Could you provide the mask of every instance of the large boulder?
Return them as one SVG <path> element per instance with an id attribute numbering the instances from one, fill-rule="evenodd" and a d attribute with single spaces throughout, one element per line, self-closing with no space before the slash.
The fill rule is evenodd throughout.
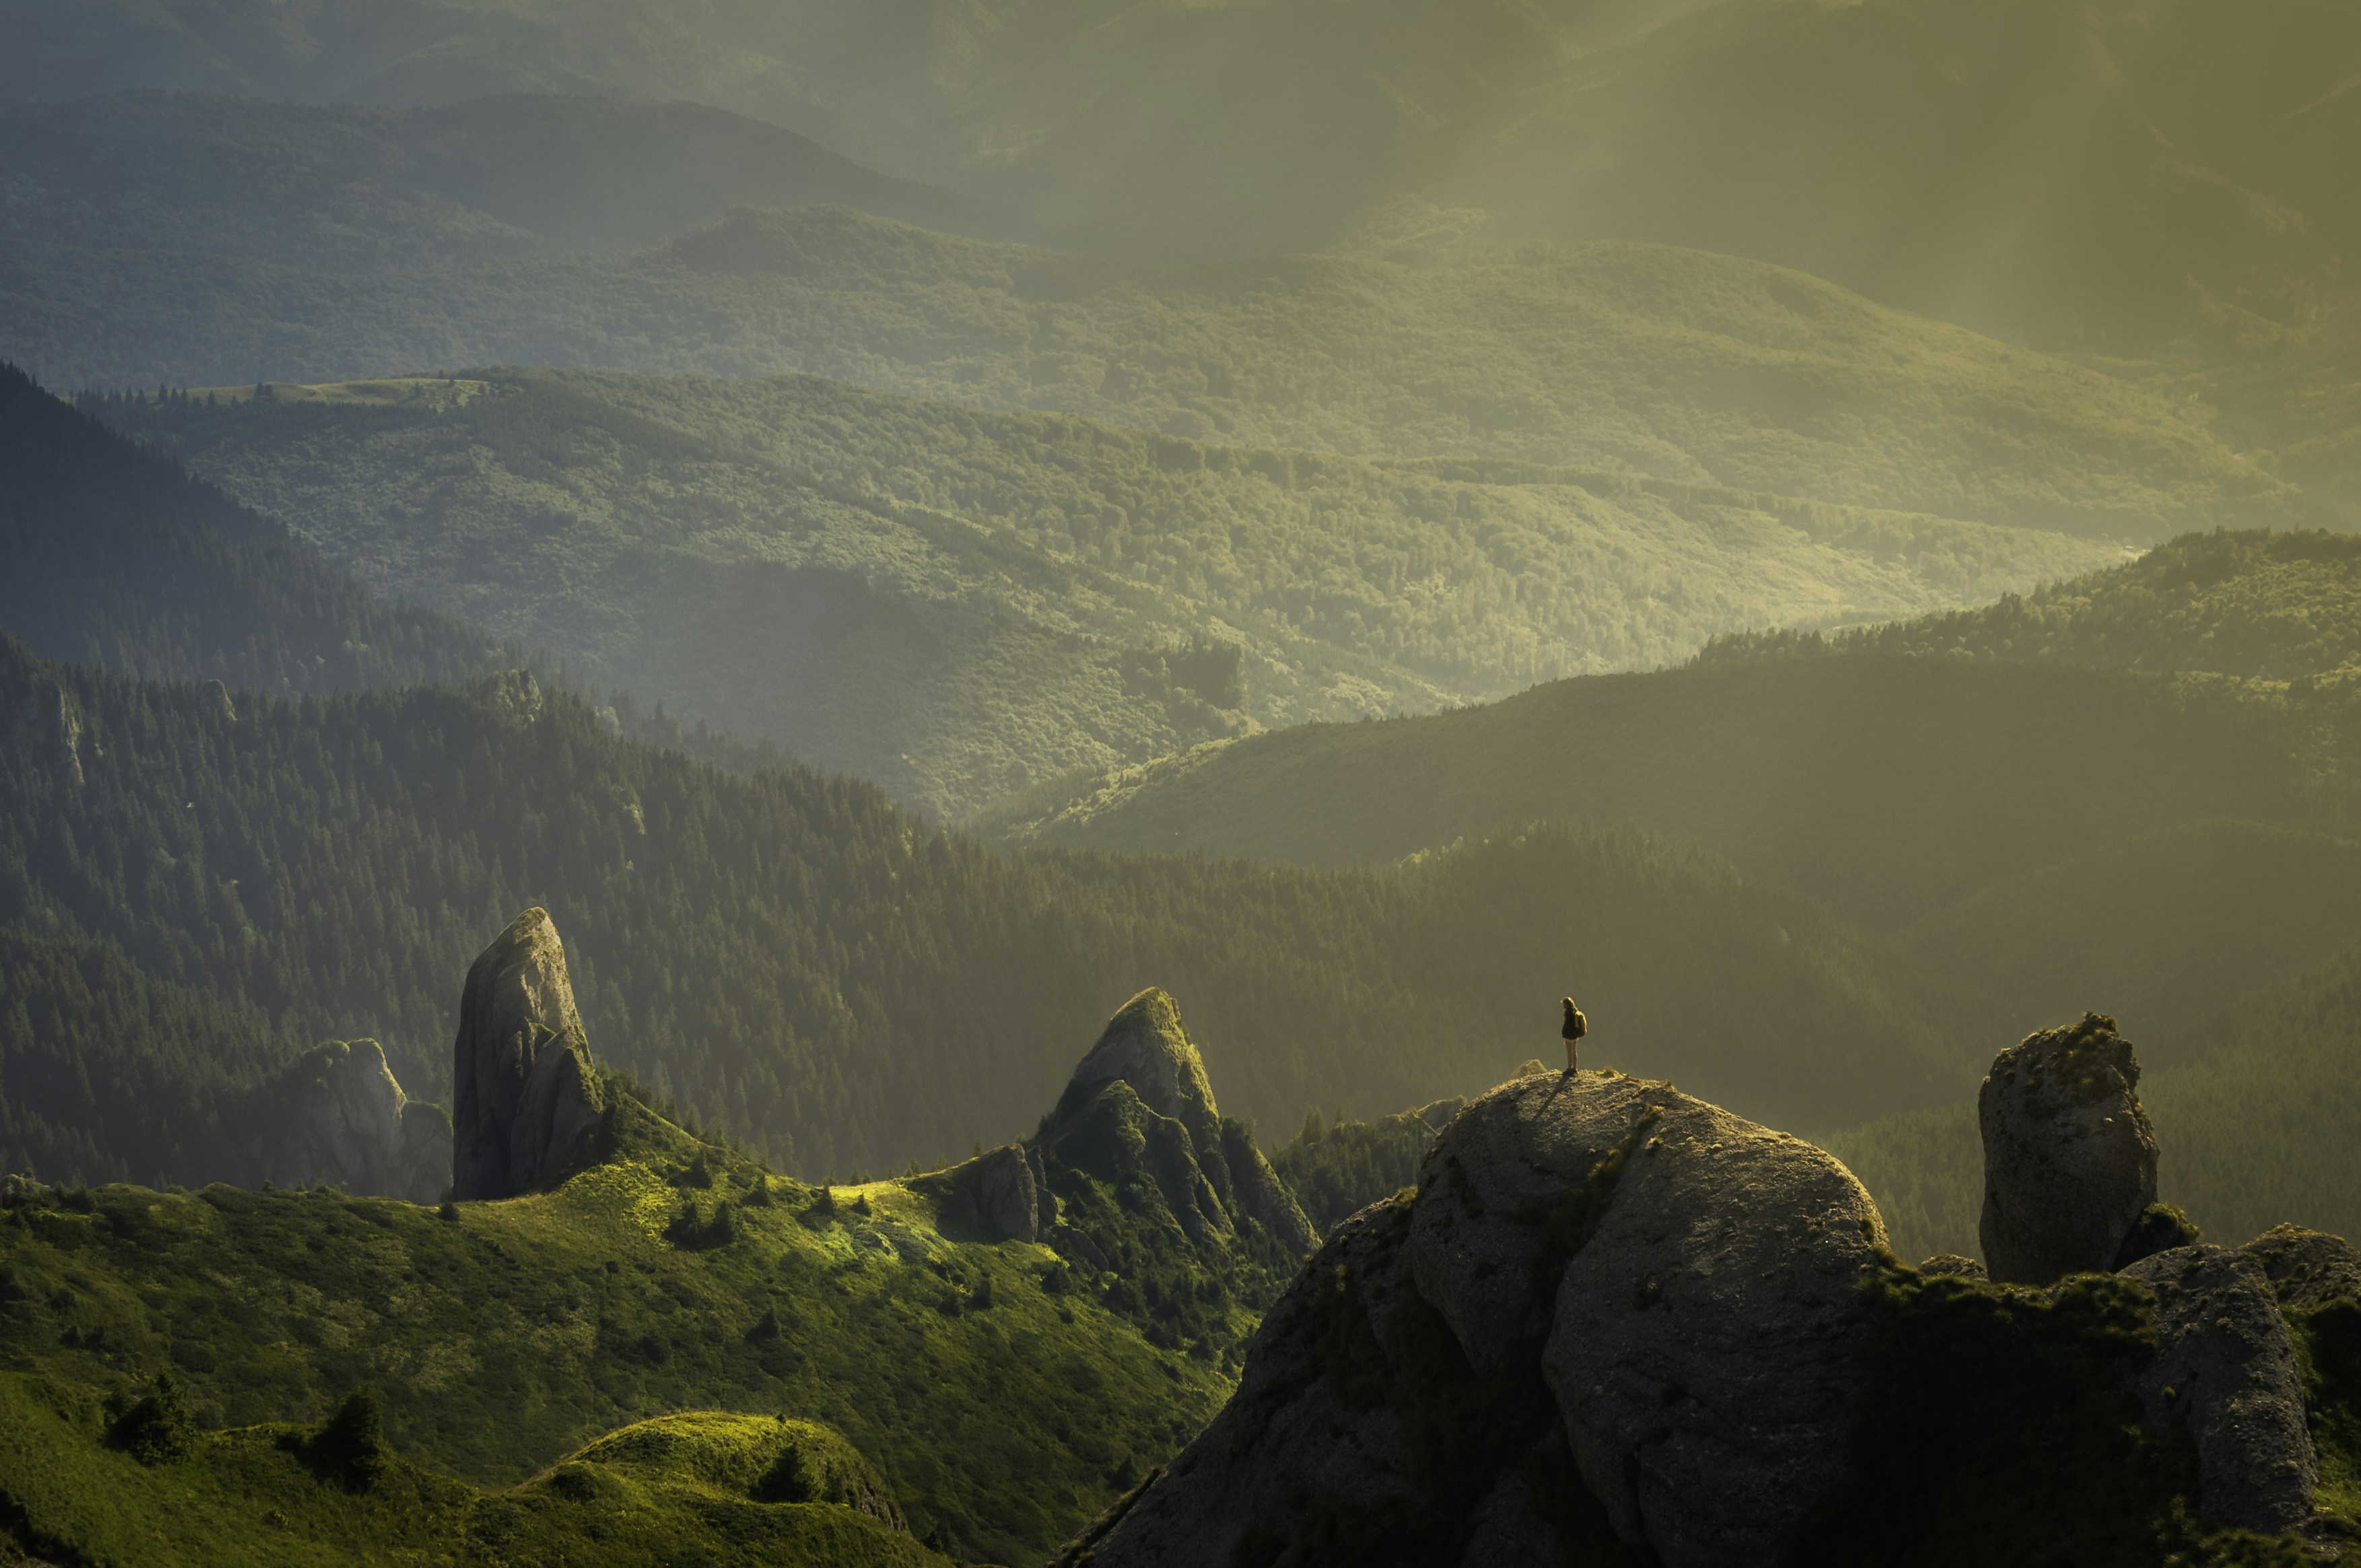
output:
<path id="1" fill-rule="evenodd" d="M 584 1029 L 572 994 L 561 940 L 546 911 L 535 906 L 522 913 L 475 960 L 466 981 L 455 1047 L 454 1190 L 462 1201 L 515 1196 L 548 1180 L 582 1152 L 604 1109 Z"/>
<path id="2" fill-rule="evenodd" d="M 390 1071 L 378 1041 L 327 1042 L 307 1053 L 263 1087 L 253 1114 L 263 1124 L 248 1140 L 258 1178 L 282 1185 L 329 1183 L 349 1193 L 393 1197 L 422 1204 L 435 1202 L 451 1181 L 452 1138 L 449 1120 L 434 1106 L 411 1101 Z"/>
<path id="3" fill-rule="evenodd" d="M 2071 1027 L 2037 1032 L 1998 1056 L 1979 1093 L 1979 1114 L 1986 1175 L 1979 1239 L 1993 1279 L 2042 1285 L 2073 1273 L 2114 1271 L 2126 1262 L 2125 1245 L 2156 1201 L 2158 1146 L 2136 1091 L 2140 1072 L 2130 1044 L 2120 1037 L 2111 1018 L 2090 1013 Z"/>
<path id="4" fill-rule="evenodd" d="M 1543 1369 L 1565 1420 L 1582 1477 L 1625 1541 L 1645 1541 L 1668 1568 L 1752 1565 L 1778 1561 L 1796 1527 L 1842 1484 L 1856 1402 L 1868 1380 L 1861 1348 L 1876 1326 L 1861 1288 L 1889 1255 L 1875 1203 L 1845 1167 L 1823 1150 L 1657 1084 L 1640 1083 L 1632 1099 L 1645 1107 L 1609 1158 L 1620 1163 L 1586 1182 L 1582 1234 L 1558 1281 Z M 1499 1093 L 1532 1095 L 1527 1084 Z"/>
<path id="5" fill-rule="evenodd" d="M 1670 1568 L 1777 1562 L 1801 1520 L 1839 1488 L 1873 1322 L 1861 1297 L 1868 1272 L 1888 1261 L 1874 1205 L 1841 1165 L 1819 1150 L 1652 1082 L 1598 1073 L 1527 1078 L 1473 1102 L 1439 1137 L 1413 1196 L 1381 1201 L 1342 1223 L 1263 1322 L 1235 1398 L 1173 1464 L 1075 1549 L 1094 1564 L 1259 1565 L 1306 1560 L 1497 1568 L 1644 1543 Z"/>
<path id="6" fill-rule="evenodd" d="M 2252 1255 L 2219 1246 L 2199 1245 L 2167 1250 L 2140 1260 L 2121 1272 L 2155 1292 L 2156 1357 L 2140 1376 L 2139 1391 L 2149 1425 L 2159 1429 L 2184 1428 L 2195 1443 L 2200 1466 L 2200 1512 L 2213 1520 L 2271 1533 L 2292 1530 L 2310 1519 L 2317 1475 L 2298 1363 L 2265 1263 Z"/>
<path id="7" fill-rule="evenodd" d="M 1559 1276 L 1572 1253 L 1553 1236 L 1567 1223 L 1564 1211 L 1650 1111 L 1652 1085 L 1611 1071 L 1525 1077 L 1470 1103 L 1443 1129 L 1422 1161 L 1407 1251 L 1422 1295 L 1442 1313 L 1479 1376 L 1494 1376 L 1533 1359 L 1550 1331 Z"/>

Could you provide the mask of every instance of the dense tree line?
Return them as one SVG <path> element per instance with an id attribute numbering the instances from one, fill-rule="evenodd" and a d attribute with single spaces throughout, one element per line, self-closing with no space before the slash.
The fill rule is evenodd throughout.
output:
<path id="1" fill-rule="evenodd" d="M 114 943 L 152 979 L 221 1000 L 257 1038 L 380 1037 L 403 1084 L 429 1100 L 446 1093 L 451 1016 L 467 961 L 522 905 L 547 905 L 567 941 L 594 1046 L 683 1106 L 806 1176 L 925 1162 L 1031 1126 L 1113 1005 L 1151 981 L 1180 996 L 1228 1104 L 1272 1119 L 1313 1098 L 1373 1112 L 1489 1086 L 1536 1049 L 1574 973 L 1602 1020 L 1602 1058 L 1669 1071 L 1776 1117 L 1868 1115 L 1954 1092 L 1960 1047 L 1918 1013 L 1916 967 L 1824 910 L 1634 834 L 1540 832 L 1469 846 L 1400 870 L 1324 872 L 1205 858 L 1001 851 L 924 827 L 869 785 L 795 767 L 738 775 L 612 735 L 587 704 L 508 674 L 469 687 L 296 697 L 217 694 L 39 662 L 11 641 L 0 657 L 9 743 L 0 751 L 0 922 L 56 941 Z M 206 1080 L 221 1025 L 125 1038 L 137 1069 Z M 93 1100 L 25 1098 L 20 1113 L 78 1124 Z M 93 1159 L 144 1160 L 121 1131 L 85 1126 Z"/>

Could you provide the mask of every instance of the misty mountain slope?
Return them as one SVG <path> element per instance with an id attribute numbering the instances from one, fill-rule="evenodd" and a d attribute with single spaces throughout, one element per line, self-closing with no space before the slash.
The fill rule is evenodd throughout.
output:
<path id="1" fill-rule="evenodd" d="M 166 253 L 320 269 L 412 269 L 486 262 L 541 251 L 625 251 L 658 243 L 743 203 L 785 206 L 824 202 L 954 230 L 986 216 L 979 203 L 869 170 L 792 132 L 699 104 L 513 94 L 412 110 L 332 107 L 203 94 L 134 93 L 0 112 L 0 157 L 13 175 L 0 203 L 16 231 L 10 243 L 111 253 Z"/>
<path id="2" fill-rule="evenodd" d="M 2230 353 L 2303 331 L 2353 235 L 2348 171 L 2361 127 L 2347 83 L 2361 68 L 2361 27 L 2347 6 L 2292 1 L 1872 0 L 1862 5 L 1554 4 L 1508 10 L 1416 0 L 1149 8 L 1090 0 L 1003 0 L 990 6 L 624 7 L 620 14 L 340 0 L 294 20 L 261 5 L 43 8 L 22 0 L 9 25 L 35 41 L 0 93 L 21 103 L 128 86 L 201 87 L 267 96 L 445 104 L 489 91 L 610 91 L 719 105 L 803 132 L 880 168 L 998 195 L 1076 238 L 1186 253 L 1257 254 L 1400 238 L 1445 249 L 1473 235 L 1661 240 L 1795 265 L 1886 302 L 2050 345 L 2138 353 L 2189 337 Z"/>
<path id="3" fill-rule="evenodd" d="M 2173 1066 L 2219 1047 L 2222 1012 L 2233 1000 L 2261 985 L 2323 965 L 2361 940 L 2361 843 L 2350 838 L 2235 822 L 2207 820 L 2127 838 L 1994 883 L 1903 927 L 1898 941 L 1986 999 L 1976 1027 L 1992 1039 L 2010 1040 L 2092 1009 L 2116 1016 L 2149 1067 Z"/>
<path id="4" fill-rule="evenodd" d="M 2136 355 L 2188 337 L 2223 353 L 2283 342 L 2309 326 L 2356 233 L 2348 171 L 2361 129 L 2345 87 L 2361 67 L 2361 20 L 2349 6 L 2290 0 L 2183 0 L 2177 4 L 1875 0 L 1845 7 L 1757 3 L 1715 7 L 1619 49 L 1574 61 L 1505 109 L 1490 136 L 1460 142 L 1461 162 L 1430 188 L 1436 202 L 1489 209 L 1508 233 L 1650 238 L 1773 259 L 1840 282 L 1883 302 L 2044 344 Z"/>
<path id="5" fill-rule="evenodd" d="M 518 652 L 435 612 L 379 604 L 304 542 L 48 394 L 14 367 L 0 364 L 0 625 L 41 653 L 154 678 L 210 679 L 276 691 L 336 691 L 368 685 L 454 681 L 520 663 Z"/>
<path id="6" fill-rule="evenodd" d="M 1351 214 L 1404 153 L 1499 94 L 1542 79 L 1551 64 L 1692 8 L 1697 0 L 1611 0 L 1483 12 L 1432 0 L 1363 0 L 1350 6 L 1152 7 L 1117 0 L 1002 0 L 967 7 L 921 3 L 769 6 L 735 0 L 687 9 L 637 2 L 593 11 L 529 1 L 494 5 L 390 0 L 331 0 L 296 15 L 261 4 L 97 4 L 64 12 L 17 0 L 0 17 L 27 46 L 0 66 L 0 101 L 37 103 L 124 88 L 192 89 L 311 102 L 438 105 L 491 92 L 561 93 L 695 101 L 789 126 L 884 169 L 1018 192 L 1075 227 L 1190 244 L 1294 249 Z M 1159 197 L 1173 210 L 1158 225 L 1152 203 Z"/>
<path id="7" fill-rule="evenodd" d="M 607 1055 L 790 1169 L 818 1175 L 925 1158 L 1028 1126 L 1063 1068 L 1052 1046 L 1152 980 L 1180 996 L 1238 1113 L 1287 1126 L 1310 1101 L 1369 1109 L 1468 1091 L 1545 1046 L 1568 952 L 1615 954 L 1592 982 L 1620 1016 L 1606 1052 L 1629 1051 L 1784 1116 L 1824 1102 L 1863 1117 L 1955 1092 L 1959 1049 L 1912 999 L 1927 986 L 1913 960 L 1805 900 L 1741 881 L 1706 856 L 1628 837 L 1544 832 L 1438 856 L 1407 872 L 1318 873 L 1192 859 L 998 854 L 919 828 L 870 787 L 797 770 L 734 776 L 606 735 L 585 706 L 505 680 L 474 688 L 291 702 L 244 696 L 233 722 L 186 686 L 148 685 L 11 655 L 7 679 L 41 698 L 0 750 L 0 917 L 42 941 L 114 942 L 151 977 L 259 1014 L 287 1042 L 370 1036 L 384 1042 L 395 1076 L 421 1100 L 447 1092 L 450 980 L 515 907 L 540 902 L 565 923 L 585 1015 Z M 165 1168 L 175 1180 L 213 1179 L 200 1128 L 140 1134 L 67 1072 L 27 1025 L 4 1030 L 16 1113 L 88 1141 L 84 1177 L 150 1176 L 179 1138 L 192 1163 Z M 203 1113 L 225 1065 L 195 1057 L 167 1032 L 122 1031 L 103 1055 L 110 1077 L 154 1079 L 153 1113 Z M 71 987 L 46 984 L 61 1041 L 98 1027 Z M 1749 1025 L 1749 994 L 1784 997 L 1775 1025 Z M 1554 892 L 1572 882 L 1596 890 L 1574 904 Z"/>
<path id="8" fill-rule="evenodd" d="M 317 381 L 470 365 L 539 364 L 744 376 L 801 371 L 990 407 L 1075 411 L 1183 437 L 1391 458 L 1444 456 L 1609 469 L 1829 501 L 2146 539 L 2197 523 L 2288 517 L 2296 494 L 2208 434 L 2186 405 L 2092 371 L 1875 306 L 1825 283 L 1758 263 L 1660 247 L 1605 245 L 1494 250 L 1432 267 L 1344 257 L 1195 266 L 1107 260 L 956 238 L 836 208 L 748 209 L 633 257 L 522 255 L 469 262 L 474 236 L 411 248 L 417 225 L 321 224 L 295 195 L 318 184 L 309 164 L 262 163 L 248 182 L 276 214 L 249 223 L 250 197 L 173 199 L 136 235 L 88 221 L 85 182 L 9 188 L 16 230 L 0 271 L 0 347 L 58 387 Z M 321 196 L 330 209 L 413 196 L 367 182 Z M 292 227 L 298 245 L 258 252 L 246 235 Z M 490 214 L 466 207 L 500 246 L 518 243 Z"/>
<path id="9" fill-rule="evenodd" d="M 1205 746 L 1137 768 L 1063 782 L 981 813 L 972 827 L 1016 840 L 1116 847 L 1190 848 L 1319 864 L 1383 861 L 1509 821 L 1627 820 L 1729 856 L 1745 872 L 1786 883 L 1877 924 L 1914 919 L 2003 877 L 2144 831 L 2209 817 L 2306 823 L 2323 810 L 2304 794 L 2290 736 L 2270 716 L 2226 696 L 2109 673 L 1863 656 L 1850 659 L 1777 660 L 1555 682 L 1488 707 L 1380 723 L 1310 726 Z"/>
<path id="10" fill-rule="evenodd" d="M 989 414 L 808 378 L 745 382 L 504 371 L 456 382 L 372 383 L 260 399 L 93 403 L 104 416 L 298 529 L 379 593 L 423 601 L 563 657 L 575 671 L 881 782 L 901 800 L 949 814 L 1078 768 L 1123 763 L 1253 726 L 1495 696 L 1551 674 L 1676 659 L 1729 626 L 1787 620 L 1859 620 L 2030 586 L 2113 554 L 2056 534 L 1807 507 L 1597 476 L 1391 466 L 1301 452 L 1235 450 L 1052 416 Z"/>
<path id="11" fill-rule="evenodd" d="M 1718 641 L 1705 657 L 1716 661 L 1822 652 L 1858 652 L 2026 662 L 2158 673 L 2202 672 L 2269 682 L 2334 679 L 2361 665 L 2361 538 L 2331 532 L 2216 532 L 2175 539 L 2122 565 L 1969 609 L 1847 630 L 1834 637 L 1742 634 Z"/>

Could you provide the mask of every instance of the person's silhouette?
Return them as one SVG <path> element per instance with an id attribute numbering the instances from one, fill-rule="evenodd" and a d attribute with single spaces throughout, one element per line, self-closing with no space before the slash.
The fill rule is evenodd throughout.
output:
<path id="1" fill-rule="evenodd" d="M 1569 996 L 1562 999 L 1564 1016 L 1561 1033 L 1566 1054 L 1566 1073 L 1571 1074 L 1577 1072 L 1577 1055 L 1579 1041 L 1587 1032 L 1587 1017 L 1576 1006 L 1573 998 Z"/>

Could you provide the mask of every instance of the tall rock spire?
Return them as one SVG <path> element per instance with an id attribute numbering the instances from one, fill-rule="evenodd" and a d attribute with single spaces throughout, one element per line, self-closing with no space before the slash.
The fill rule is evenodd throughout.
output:
<path id="1" fill-rule="evenodd" d="M 455 1048 L 454 1190 L 459 1200 L 512 1197 L 549 1179 L 573 1157 L 603 1113 L 586 1036 L 572 995 L 562 943 L 547 911 L 535 906 L 522 913 L 474 961 L 466 981 Z"/>

